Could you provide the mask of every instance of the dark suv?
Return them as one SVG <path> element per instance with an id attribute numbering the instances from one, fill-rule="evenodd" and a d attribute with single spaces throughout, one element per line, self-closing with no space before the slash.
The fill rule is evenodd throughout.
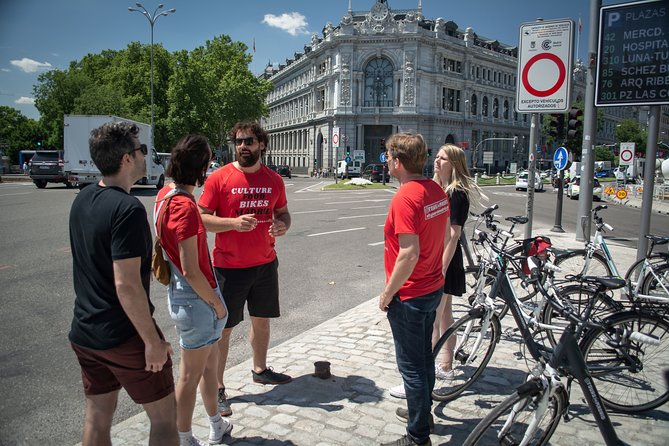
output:
<path id="1" fill-rule="evenodd" d="M 42 150 L 35 153 L 30 162 L 30 177 L 36 186 L 41 189 L 45 188 L 48 182 L 59 183 L 64 183 L 68 188 L 72 186 L 66 177 L 63 170 L 64 164 L 62 150 Z"/>
<path id="2" fill-rule="evenodd" d="M 292 173 L 291 168 L 287 165 L 278 165 L 276 170 L 278 174 L 282 176 L 287 177 L 290 179 L 292 178 Z"/>
<path id="3" fill-rule="evenodd" d="M 382 182 L 383 180 L 382 171 L 383 173 L 385 169 L 385 181 L 389 183 L 390 178 L 387 167 L 383 164 L 371 164 L 366 166 L 361 175 L 363 179 L 367 179 L 372 182 Z"/>

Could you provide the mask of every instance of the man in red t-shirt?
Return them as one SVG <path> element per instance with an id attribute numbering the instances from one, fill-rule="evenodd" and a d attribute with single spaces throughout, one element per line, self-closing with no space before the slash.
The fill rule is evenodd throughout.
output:
<path id="1" fill-rule="evenodd" d="M 423 167 L 427 159 L 427 150 L 421 134 L 399 133 L 391 136 L 386 142 L 389 173 L 399 179 L 400 188 L 391 202 L 384 228 L 385 244 L 384 260 L 386 276 L 386 285 L 379 297 L 379 306 L 382 311 L 386 311 L 395 344 L 397 365 L 402 376 L 407 400 L 407 409 L 401 408 L 397 410 L 398 417 L 408 420 L 407 434 L 398 441 L 387 444 L 430 445 L 431 394 L 435 381 L 435 372 L 431 340 L 436 311 L 441 299 L 444 282 L 442 257 L 449 232 L 449 221 L 450 211 L 448 197 L 437 183 L 422 176 Z"/>
<path id="2" fill-rule="evenodd" d="M 280 317 L 278 278 L 278 263 L 274 246 L 276 237 L 285 235 L 291 223 L 283 180 L 278 174 L 260 163 L 260 159 L 268 144 L 268 135 L 256 122 L 239 122 L 233 128 L 229 134 L 236 147 L 237 160 L 217 170 L 207 179 L 199 203 L 204 224 L 208 231 L 216 233 L 213 262 L 229 313 L 228 321 L 219 344 L 219 408 L 223 416 L 229 416 L 232 412 L 225 393 L 224 374 L 232 328 L 243 320 L 245 302 L 247 303 L 251 321 L 250 338 L 253 351 L 253 381 L 264 384 L 283 384 L 291 381 L 291 377 L 268 368 L 266 364 L 270 333 L 270 318 Z"/>

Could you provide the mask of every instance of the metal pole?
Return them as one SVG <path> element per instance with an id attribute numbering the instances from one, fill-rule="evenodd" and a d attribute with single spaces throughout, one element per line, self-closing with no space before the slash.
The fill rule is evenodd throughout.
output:
<path id="1" fill-rule="evenodd" d="M 154 118 L 154 73 L 154 50 L 153 46 L 154 38 L 154 30 L 155 16 L 153 20 L 149 20 L 151 29 L 151 37 L 150 60 L 150 66 L 151 74 L 150 72 L 151 95 L 151 138 L 150 145 L 151 143 L 151 148 L 155 149 L 154 140 L 155 129 Z"/>
<path id="2" fill-rule="evenodd" d="M 528 159 L 528 181 L 527 192 L 526 215 L 528 217 L 528 221 L 526 225 L 524 225 L 525 231 L 525 238 L 532 238 L 533 206 L 535 188 L 534 184 L 535 178 L 535 159 L 536 143 L 538 139 L 538 113 L 531 113 L 531 122 Z"/>
<path id="3" fill-rule="evenodd" d="M 656 155 L 656 151 L 659 128 L 660 106 L 651 106 L 649 114 L 649 123 L 644 172 L 642 203 L 639 235 L 637 247 L 637 260 L 644 258 L 648 247 L 648 240 L 644 237 L 649 234 L 654 190 L 654 182 Z"/>
<path id="4" fill-rule="evenodd" d="M 586 241 L 590 239 L 591 225 L 590 211 L 592 207 L 594 178 L 594 152 L 591 147 L 596 136 L 596 123 L 597 117 L 594 105 L 597 51 L 597 45 L 599 22 L 599 11 L 601 4 L 601 0 L 590 0 L 590 9 L 589 51 L 585 98 L 582 151 L 582 167 L 580 176 L 579 203 L 576 225 L 576 241 Z"/>
<path id="5" fill-rule="evenodd" d="M 563 204 L 564 186 L 563 188 L 564 180 L 564 169 L 559 171 L 558 180 L 557 187 L 558 185 L 558 191 L 556 209 L 554 225 L 550 232 L 564 233 L 565 232 L 561 224 L 562 210 Z"/>

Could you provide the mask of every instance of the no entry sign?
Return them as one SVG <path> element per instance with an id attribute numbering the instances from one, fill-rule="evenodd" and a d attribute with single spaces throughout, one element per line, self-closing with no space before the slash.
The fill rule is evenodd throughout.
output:
<path id="1" fill-rule="evenodd" d="M 570 106 L 570 99 L 569 95 L 571 82 L 574 23 L 570 20 L 559 20 L 527 23 L 520 26 L 519 49 L 519 58 L 517 79 L 516 110 L 520 112 L 554 112 L 567 111 Z"/>

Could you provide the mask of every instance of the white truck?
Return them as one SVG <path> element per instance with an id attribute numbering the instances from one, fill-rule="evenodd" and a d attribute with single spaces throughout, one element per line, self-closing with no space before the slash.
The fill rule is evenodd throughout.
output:
<path id="1" fill-rule="evenodd" d="M 139 137 L 140 142 L 150 148 L 149 152 L 146 156 L 146 176 L 137 183 L 145 185 L 155 185 L 159 190 L 163 187 L 165 179 L 165 171 L 160 158 L 151 144 L 151 129 L 150 125 L 111 115 L 64 115 L 64 172 L 70 183 L 77 184 L 81 187 L 98 181 L 103 177 L 90 156 L 89 141 L 91 131 L 108 122 L 118 122 L 125 121 L 134 123 L 140 128 Z"/>

